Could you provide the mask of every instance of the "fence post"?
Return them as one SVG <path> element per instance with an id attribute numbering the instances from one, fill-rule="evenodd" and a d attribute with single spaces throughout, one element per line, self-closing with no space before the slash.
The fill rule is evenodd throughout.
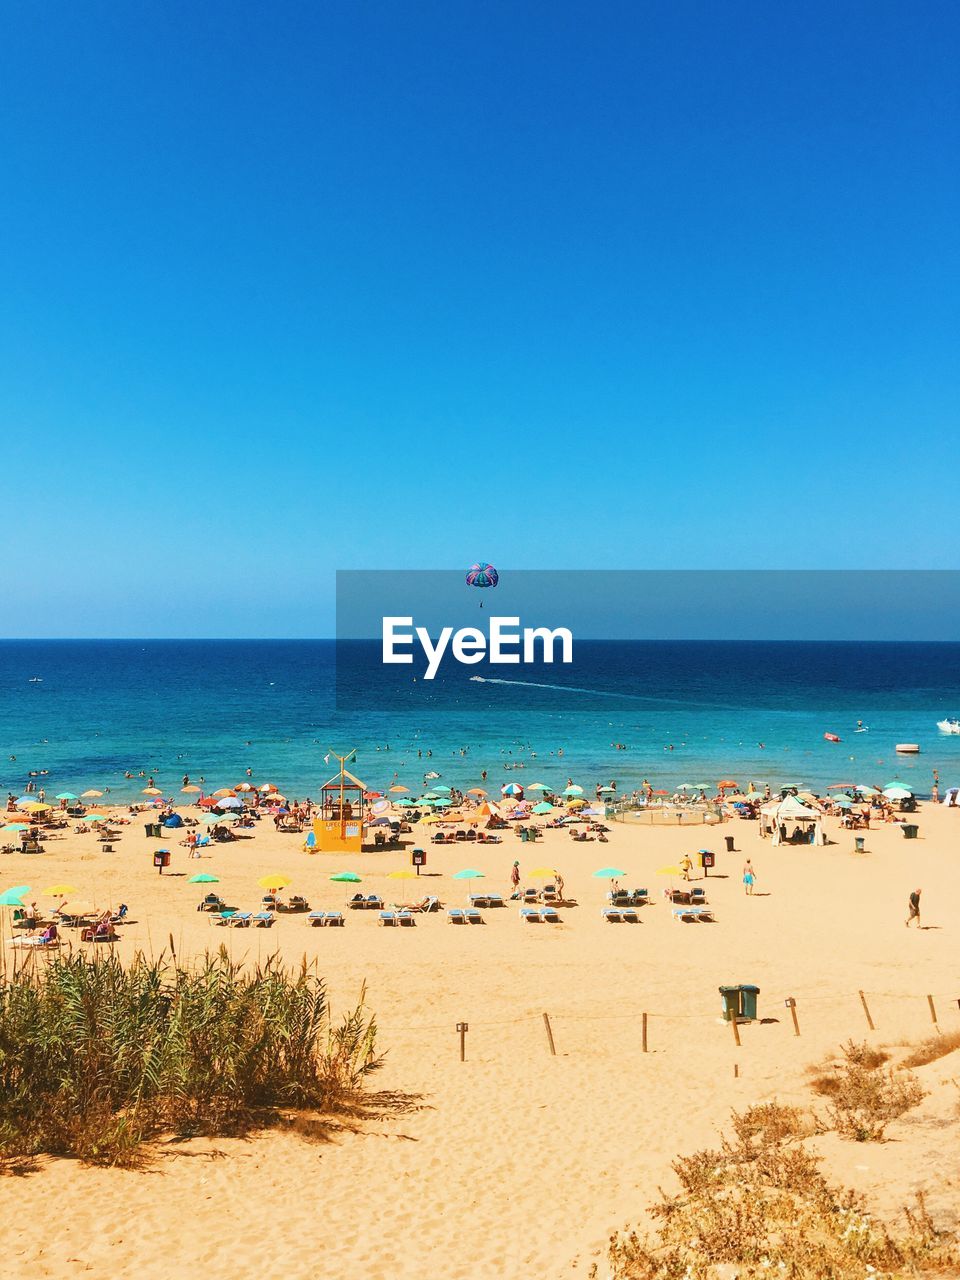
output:
<path id="1" fill-rule="evenodd" d="M 870 1030 L 876 1030 L 874 1022 L 873 1022 L 864 992 L 860 989 L 859 995 L 866 1018 L 868 1026 Z"/>
<path id="2" fill-rule="evenodd" d="M 460 1037 L 460 1062 L 465 1061 L 465 1037 L 469 1025 L 465 1022 L 458 1022 L 456 1028 Z"/>
<path id="3" fill-rule="evenodd" d="M 934 1002 L 934 998 L 931 994 L 927 994 L 927 1000 L 932 1022 L 939 1032 L 938 1021 Z"/>
<path id="4" fill-rule="evenodd" d="M 788 997 L 785 1002 L 791 1013 L 795 1036 L 800 1037 L 800 1030 L 796 1005 L 796 999 L 792 997 Z"/>
<path id="5" fill-rule="evenodd" d="M 642 1014 L 642 1052 L 647 1053 L 648 1051 L 648 1014 L 644 1011 Z"/>
<path id="6" fill-rule="evenodd" d="M 544 1011 L 543 1019 L 551 1055 L 556 1057 L 556 1050 L 550 1022 L 549 1015 Z"/>

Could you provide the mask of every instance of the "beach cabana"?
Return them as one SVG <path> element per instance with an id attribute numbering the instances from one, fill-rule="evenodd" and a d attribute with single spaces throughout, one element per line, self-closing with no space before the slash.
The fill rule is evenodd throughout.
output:
<path id="1" fill-rule="evenodd" d="M 769 836 L 773 845 L 787 844 L 808 844 L 825 845 L 821 811 L 805 804 L 792 794 L 772 802 L 760 808 L 760 834 L 765 837 Z"/>

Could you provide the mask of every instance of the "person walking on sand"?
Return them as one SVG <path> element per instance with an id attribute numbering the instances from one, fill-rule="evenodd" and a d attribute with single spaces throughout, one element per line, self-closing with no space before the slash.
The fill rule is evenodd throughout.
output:
<path id="1" fill-rule="evenodd" d="M 920 905 L 921 889 L 917 888 L 909 895 L 908 904 L 909 913 L 904 925 L 909 926 L 915 920 L 918 927 L 922 927 L 920 923 Z"/>
<path id="2" fill-rule="evenodd" d="M 743 881 L 745 888 L 745 893 L 751 897 L 753 894 L 753 889 L 756 879 L 756 874 L 749 857 L 745 863 L 743 869 Z"/>
<path id="3" fill-rule="evenodd" d="M 693 865 L 692 860 L 688 854 L 685 854 L 680 863 L 682 874 L 685 881 L 689 882 L 691 878 L 691 872 Z"/>
<path id="4" fill-rule="evenodd" d="M 555 868 L 554 873 L 554 879 L 557 896 L 561 901 L 565 901 L 564 892 L 564 881 L 560 873 Z"/>
<path id="5" fill-rule="evenodd" d="M 510 874 L 510 879 L 513 897 L 519 896 L 520 882 L 520 876 L 519 861 L 514 861 Z"/>

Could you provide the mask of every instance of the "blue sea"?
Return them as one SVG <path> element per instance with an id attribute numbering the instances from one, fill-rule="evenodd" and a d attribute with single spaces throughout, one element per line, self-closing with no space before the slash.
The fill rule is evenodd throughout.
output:
<path id="1" fill-rule="evenodd" d="M 210 789 L 243 781 L 274 782 L 289 796 L 313 795 L 334 769 L 323 757 L 356 749 L 355 773 L 377 790 L 399 781 L 416 792 L 429 770 L 455 786 L 477 786 L 485 768 L 491 789 L 505 780 L 563 785 L 570 776 L 587 787 L 614 779 L 622 792 L 647 779 L 665 789 L 722 778 L 823 788 L 837 780 L 880 784 L 898 776 L 926 795 L 936 768 L 944 785 L 960 782 L 960 738 L 939 734 L 936 721 L 960 714 L 960 643 L 657 642 L 578 642 L 575 666 L 524 668 L 446 666 L 433 683 L 414 678 L 411 668 L 379 666 L 379 645 L 360 641 L 339 646 L 333 641 L 130 641 L 8 641 L 0 643 L 0 788 L 20 794 L 32 773 L 50 796 L 61 790 L 109 789 L 110 799 L 133 799 L 151 774 L 168 793 L 177 793 L 184 774 Z M 896 756 L 897 742 L 918 742 L 919 756 Z M 823 741 L 825 731 L 841 735 L 840 745 Z"/>

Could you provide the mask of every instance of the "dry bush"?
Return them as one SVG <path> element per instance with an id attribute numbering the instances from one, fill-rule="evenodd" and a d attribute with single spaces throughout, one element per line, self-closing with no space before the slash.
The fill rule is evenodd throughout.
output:
<path id="1" fill-rule="evenodd" d="M 931 1037 L 920 1044 L 905 1058 L 902 1065 L 909 1068 L 922 1066 L 937 1060 L 960 1048 L 960 1031 L 956 1031 Z"/>
<path id="2" fill-rule="evenodd" d="M 918 1080 L 907 1071 L 884 1071 L 879 1066 L 869 1067 L 849 1056 L 830 1093 L 831 1103 L 826 1113 L 839 1136 L 861 1141 L 882 1141 L 888 1123 L 916 1105 L 927 1095 Z"/>
<path id="3" fill-rule="evenodd" d="M 794 1109 L 771 1106 L 733 1117 L 737 1143 L 723 1143 L 718 1151 L 702 1151 L 673 1165 L 681 1184 L 680 1195 L 665 1196 L 650 1210 L 657 1224 L 655 1241 L 630 1231 L 610 1238 L 605 1275 L 611 1280 L 714 1280 L 736 1274 L 741 1279 L 781 1276 L 796 1280 L 863 1280 L 867 1277 L 956 1274 L 960 1259 L 956 1238 L 937 1231 L 920 1198 L 899 1233 L 872 1219 L 857 1195 L 831 1186 L 822 1175 L 818 1160 L 791 1140 L 804 1119 Z M 600 1276 L 596 1265 L 590 1275 Z"/>
<path id="4" fill-rule="evenodd" d="M 841 1048 L 846 1062 L 851 1064 L 869 1069 L 874 1069 L 884 1065 L 891 1058 L 889 1053 L 866 1042 L 855 1042 L 851 1037 Z"/>

